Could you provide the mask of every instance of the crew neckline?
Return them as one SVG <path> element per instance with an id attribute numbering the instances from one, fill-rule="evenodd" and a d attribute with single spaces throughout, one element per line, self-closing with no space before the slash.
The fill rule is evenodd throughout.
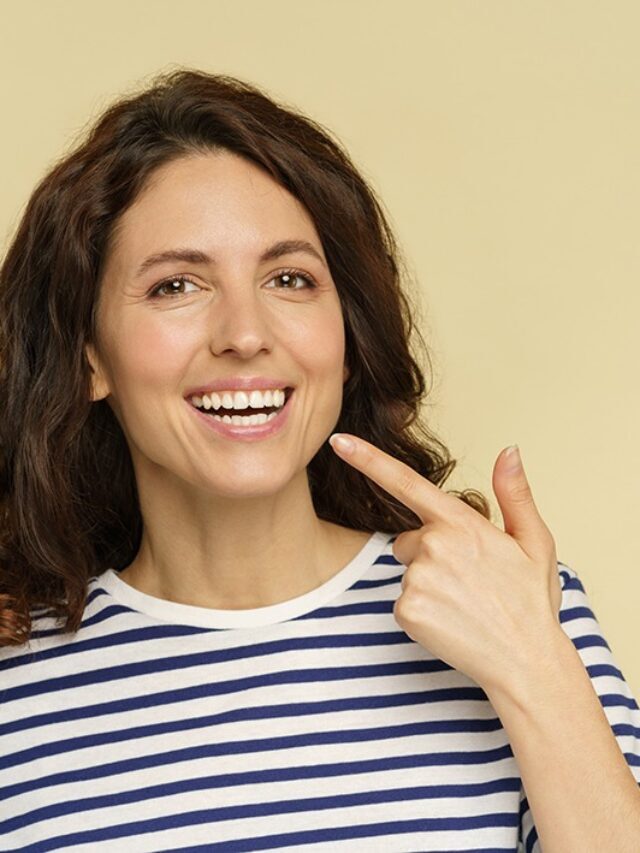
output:
<path id="1" fill-rule="evenodd" d="M 218 609 L 177 603 L 141 592 L 122 580 L 115 569 L 110 568 L 95 578 L 95 583 L 120 603 L 128 608 L 164 622 L 208 628 L 248 628 L 279 623 L 311 612 L 347 590 L 365 573 L 367 569 L 383 551 L 393 534 L 377 531 L 372 534 L 352 560 L 330 579 L 314 589 L 301 595 L 275 604 L 257 608 L 239 609 Z"/>

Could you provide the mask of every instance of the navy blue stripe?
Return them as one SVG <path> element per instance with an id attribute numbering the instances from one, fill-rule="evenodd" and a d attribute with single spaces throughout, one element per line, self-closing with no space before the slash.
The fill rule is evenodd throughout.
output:
<path id="1" fill-rule="evenodd" d="M 520 777 L 508 777 L 482 783 L 443 785 L 431 785 L 371 791 L 361 793 L 271 801 L 264 803 L 245 803 L 205 810 L 210 821 L 219 822 L 310 811 L 331 810 L 388 803 L 449 798 L 475 798 L 489 796 L 502 792 L 519 790 L 521 783 Z M 192 792 L 215 789 L 218 777 L 201 777 L 171 784 L 149 786 L 133 791 L 127 791 L 51 804 L 0 823 L 0 831 L 7 833 L 40 822 L 68 815 L 166 797 Z M 145 824 L 152 823 L 154 831 L 170 828 L 170 818 L 155 818 L 151 821 L 143 821 L 142 832 Z M 200 812 L 191 813 L 197 816 Z"/>
<path id="2" fill-rule="evenodd" d="M 392 613 L 395 602 L 395 599 L 391 600 L 367 601 L 347 604 L 340 606 L 336 605 L 323 607 L 297 617 L 298 621 L 304 619 L 330 619 L 353 615 L 367 615 Z"/>
<path id="3" fill-rule="evenodd" d="M 262 849 L 274 849 L 275 845 L 271 843 L 271 839 L 278 839 L 278 846 L 282 846 L 281 839 L 285 847 L 290 846 L 285 836 L 267 836 L 260 839 L 263 846 L 257 847 L 255 838 L 238 841 L 233 841 L 223 848 L 199 845 L 186 848 L 166 848 L 158 853 L 204 853 L 218 849 L 232 853 L 238 853 L 238 851 L 256 851 Z M 513 848 L 493 847 L 479 847 L 475 846 L 471 848 L 456 848 L 457 853 L 514 853 Z M 436 851 L 429 847 L 430 853 L 451 853 L 451 849 Z M 305 843 L 314 843 L 312 839 Z M 406 833 L 414 830 L 406 829 Z M 246 844 L 252 845 L 247 847 Z"/>
<path id="4" fill-rule="evenodd" d="M 566 582 L 563 587 L 563 591 L 579 591 L 585 594 L 585 589 L 581 581 L 578 577 L 568 576 Z"/>
<path id="5" fill-rule="evenodd" d="M 525 853 L 534 853 L 534 845 L 539 841 L 536 826 L 535 828 L 535 824 L 531 829 L 527 836 L 525 844 Z"/>
<path id="6" fill-rule="evenodd" d="M 388 554 L 382 554 L 377 557 L 375 561 L 372 565 L 402 565 L 395 557 L 392 553 Z M 394 542 L 397 537 L 396 535 L 393 539 L 389 540 L 391 544 Z"/>
<path id="7" fill-rule="evenodd" d="M 81 639 L 81 632 L 74 638 L 73 643 L 68 645 L 54 646 L 29 654 L 28 663 L 39 661 L 56 659 L 81 654 L 86 651 L 155 640 L 161 638 L 186 637 L 208 632 L 209 629 L 185 625 L 175 625 L 162 623 L 157 625 L 141 628 L 134 628 L 116 631 L 100 636 L 87 639 Z M 6 671 L 23 665 L 25 661 L 20 655 L 0 661 L 0 671 Z M 96 618 L 107 612 L 110 616 L 119 615 L 125 608 L 120 605 L 106 607 L 96 616 L 94 624 L 106 620 Z M 63 636 L 60 631 L 33 631 L 33 637 L 59 634 Z"/>
<path id="8" fill-rule="evenodd" d="M 212 629 L 166 623 L 161 623 L 156 625 L 113 631 L 102 636 L 88 639 L 74 638 L 73 644 L 52 647 L 29 653 L 28 663 L 80 654 L 85 651 L 164 639 L 210 633 Z M 325 616 L 368 615 L 383 613 L 392 613 L 394 601 L 384 601 L 349 605 L 342 608 L 328 608 Z M 375 638 L 380 632 L 372 634 L 358 634 L 352 632 L 348 634 L 317 634 L 299 640 L 311 643 L 325 637 L 343 638 L 346 644 L 352 646 L 362 638 L 361 645 L 375 645 Z M 260 649 L 260 655 L 282 650 L 273 645 L 257 644 L 233 647 L 246 658 L 250 656 L 245 653 L 255 648 Z M 26 660 L 19 655 L 0 662 L 0 671 L 13 669 L 25 664 Z M 393 643 L 412 642 L 405 633 L 393 631 L 382 634 L 383 639 L 391 638 Z M 353 638 L 352 643 L 347 642 L 349 637 Z M 387 643 L 378 641 L 381 646 Z M 106 608 L 112 610 L 116 608 Z"/>
<path id="9" fill-rule="evenodd" d="M 414 644 L 404 631 L 377 632 L 366 634 L 330 634 L 290 638 L 209 651 L 153 658 L 128 664 L 121 664 L 22 684 L 5 690 L 1 693 L 3 704 L 29 697 L 43 695 L 65 689 L 138 677 L 142 675 L 154 674 L 198 667 L 212 667 L 218 664 L 239 660 L 248 661 L 257 657 L 266 657 L 291 651 L 350 648 L 377 647 L 384 648 L 389 646 Z M 367 677 L 397 674 L 401 672 L 433 672 L 453 669 L 450 665 L 436 658 L 426 660 L 406 661 L 393 664 L 379 664 L 319 669 L 307 673 L 311 680 L 340 680 L 357 676 L 358 671 L 368 673 Z M 253 684 L 252 679 L 238 679 L 227 682 L 241 687 Z"/>
<path id="10" fill-rule="evenodd" d="M 618 668 L 611 664 L 603 663 L 605 664 L 588 664 L 586 667 L 587 671 L 591 678 L 602 677 L 604 676 L 613 677 L 623 682 L 623 677 L 621 672 Z"/>
<path id="11" fill-rule="evenodd" d="M 432 766 L 453 766 L 484 765 L 512 758 L 513 754 L 509 744 L 495 749 L 454 751 L 394 756 L 345 762 L 339 762 L 220 774 L 206 780 L 205 787 L 212 788 L 274 783 L 273 782 L 374 773 L 400 769 L 413 769 Z M 3 799 L 19 796 L 29 791 L 45 789 L 70 782 L 87 782 L 94 779 L 103 779 L 137 770 L 168 766 L 180 762 L 188 762 L 223 754 L 217 744 L 207 744 L 157 754 L 137 757 L 86 768 L 76 768 L 8 786 L 2 792 Z M 291 736 L 280 738 L 265 738 L 265 744 L 275 742 L 282 748 L 300 745 L 289 741 L 297 739 Z M 250 751 L 246 742 L 242 740 L 235 754 L 242 754 Z M 197 780 L 190 779 L 188 784 L 196 784 Z M 171 783 L 171 789 L 175 790 L 175 783 Z"/>
<path id="12" fill-rule="evenodd" d="M 175 850 L 184 853 L 188 851 L 235 853 L 247 851 L 271 850 L 276 848 L 325 843 L 347 839 L 380 837 L 394 834 L 436 831 L 461 831 L 494 827 L 517 827 L 517 815 L 510 813 L 496 813 L 487 815 L 438 818 L 426 818 L 373 823 L 344 827 L 336 827 L 247 838 L 234 841 L 226 840 L 218 843 L 209 841 L 204 845 L 166 849 L 157 853 Z M 20 848 L 24 851 L 46 851 L 81 844 L 95 843 L 106 840 L 138 834 L 145 831 L 141 821 L 92 831 L 74 833 Z M 174 815 L 166 819 L 170 829 L 184 827 L 196 822 L 206 824 L 210 820 L 208 811 Z M 155 831 L 156 820 L 152 824 L 146 831 Z M 507 853 L 513 853 L 512 848 L 506 848 Z"/>
<path id="13" fill-rule="evenodd" d="M 350 589 L 355 590 L 366 590 L 380 588 L 387 586 L 391 586 L 400 585 L 402 578 L 402 573 L 393 576 L 380 579 L 374 579 L 370 580 L 362 579 L 357 581 Z"/>
<path id="14" fill-rule="evenodd" d="M 319 682 L 333 679 L 317 677 L 325 671 L 302 670 L 270 674 L 241 679 L 236 682 L 206 683 L 200 685 L 126 698 L 36 715 L 4 724 L 0 734 L 7 734 L 60 722 L 70 722 L 75 719 L 85 719 L 149 707 L 157 708 L 163 705 L 178 703 L 194 699 L 240 692 L 250 687 L 279 684 Z M 447 688 L 426 689 L 417 693 L 403 694 L 420 696 L 419 702 L 426 703 L 473 700 L 483 702 L 488 698 L 480 687 L 451 687 Z M 370 677 L 364 670 L 378 670 L 378 675 L 403 674 L 423 671 L 420 662 L 382 665 L 375 667 L 356 667 L 360 677 Z M 356 699 L 343 701 L 365 701 L 364 707 L 374 707 L 377 697 L 360 697 Z M 403 701 L 395 703 L 394 697 L 383 696 L 382 704 L 407 704 Z M 345 678 L 355 678 L 357 673 L 344 674 Z"/>
<path id="15" fill-rule="evenodd" d="M 632 736 L 640 740 L 640 727 L 636 727 L 631 724 L 619 723 L 621 724 L 615 724 L 611 726 L 614 733 L 618 736 Z"/>
<path id="16" fill-rule="evenodd" d="M 613 694 L 609 693 L 610 694 L 599 694 L 600 701 L 603 707 L 626 707 L 626 708 L 638 710 L 638 706 L 634 698 L 625 696 L 617 693 Z"/>
<path id="17" fill-rule="evenodd" d="M 576 619 L 592 619 L 594 618 L 592 610 L 587 606 L 582 605 L 580 606 L 576 606 L 562 610 L 559 615 L 561 624 L 567 623 Z"/>
<path id="18" fill-rule="evenodd" d="M 328 700 L 321 702 L 236 709 L 201 717 L 151 724 L 57 740 L 3 756 L 3 766 L 9 768 L 44 758 L 90 747 L 123 742 L 170 733 L 203 729 L 235 722 L 293 717 L 297 719 L 305 716 L 323 714 L 328 716 L 345 711 L 424 704 L 424 693 L 395 696 L 357 697 L 350 699 Z M 336 740 L 341 743 L 440 733 L 464 733 L 496 731 L 503 727 L 498 717 L 484 719 L 440 720 L 342 731 Z M 218 756 L 234 751 L 235 741 L 218 747 Z M 332 734 L 326 731 L 318 742 L 323 743 L 332 742 Z M 259 749 L 264 750 L 264 740 L 242 742 L 259 744 Z"/>
<path id="19" fill-rule="evenodd" d="M 612 652 L 606 640 L 603 636 L 595 634 L 587 634 L 579 637 L 571 638 L 573 643 L 577 650 L 589 648 L 596 648 L 598 647 L 605 648 L 610 652 Z"/>

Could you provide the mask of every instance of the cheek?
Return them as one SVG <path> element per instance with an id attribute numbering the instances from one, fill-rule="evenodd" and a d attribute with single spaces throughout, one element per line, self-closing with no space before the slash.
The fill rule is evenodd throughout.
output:
<path id="1" fill-rule="evenodd" d="M 194 346 L 194 329 L 177 324 L 163 323 L 159 317 L 147 317 L 143 322 L 139 322 L 129 328 L 124 323 L 120 328 L 114 345 L 116 372 L 116 385 L 132 382 L 154 384 L 171 384 L 172 380 L 179 382 Z M 144 389 L 144 384 L 138 387 L 138 393 Z"/>
<path id="2" fill-rule="evenodd" d="M 345 340 L 342 315 L 334 310 L 325 313 L 307 317 L 294 324 L 290 324 L 287 330 L 287 347 L 304 369 L 314 376 L 321 377 L 337 374 L 339 383 L 342 384 L 342 368 L 345 352 Z"/>
<path id="3" fill-rule="evenodd" d="M 319 315 L 298 323 L 295 330 L 291 329 L 287 345 L 288 351 L 300 369 L 303 386 L 308 383 L 308 396 L 303 410 L 308 421 L 309 435 L 315 436 L 317 431 L 324 435 L 327 429 L 332 429 L 338 419 L 342 407 L 344 380 L 345 341 L 342 316 L 334 312 L 323 317 L 321 323 Z"/>

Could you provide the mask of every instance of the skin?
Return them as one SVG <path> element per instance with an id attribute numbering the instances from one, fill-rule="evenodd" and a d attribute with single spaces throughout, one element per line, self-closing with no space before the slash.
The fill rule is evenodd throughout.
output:
<path id="1" fill-rule="evenodd" d="M 244 609 L 271 605 L 311 591 L 348 565 L 371 535 L 319 520 L 313 508 L 306 467 L 333 430 L 339 416 L 346 377 L 344 325 L 339 297 L 315 225 L 301 203 L 256 165 L 228 152 L 187 156 L 158 168 L 136 200 L 120 219 L 105 260 L 98 303 L 96 341 L 85 348 L 92 370 L 92 400 L 106 399 L 122 427 L 131 452 L 144 526 L 141 548 L 119 577 L 144 593 L 175 602 L 221 609 Z M 252 443 L 220 436 L 200 423 L 183 398 L 189 388 L 232 375 L 284 377 L 296 389 L 288 423 L 278 434 Z M 214 261 L 211 265 L 168 261 L 137 277 L 137 268 L 148 255 L 167 249 L 186 246 L 204 250 Z M 283 239 L 307 239 L 319 253 L 324 263 L 300 251 L 260 264 L 259 255 L 269 245 Z M 304 279 L 280 280 L 278 273 L 289 267 L 311 276 L 317 289 L 307 289 Z M 169 284 L 155 297 L 150 293 L 157 284 L 184 274 L 194 283 Z"/>

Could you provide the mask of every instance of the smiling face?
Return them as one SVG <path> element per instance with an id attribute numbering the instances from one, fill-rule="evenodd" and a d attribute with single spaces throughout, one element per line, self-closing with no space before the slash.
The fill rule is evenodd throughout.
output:
<path id="1" fill-rule="evenodd" d="M 340 413 L 346 369 L 343 320 L 339 298 L 314 223 L 300 202 L 256 165 L 227 151 L 184 157 L 158 168 L 137 200 L 122 216 L 103 271 L 97 317 L 97 344 L 86 348 L 93 371 L 93 399 L 107 398 L 127 438 L 138 480 L 149 471 L 176 477 L 221 497 L 253 497 L 276 493 L 304 469 L 333 430 Z M 236 377 L 278 376 L 294 389 L 286 422 L 277 432 L 251 441 L 217 433 L 186 400 L 188 390 Z M 139 268 L 150 256 L 178 248 L 195 250 L 210 260 L 166 261 Z M 320 257 L 299 249 L 268 260 L 260 258 L 275 243 L 292 240 L 307 241 Z"/>

